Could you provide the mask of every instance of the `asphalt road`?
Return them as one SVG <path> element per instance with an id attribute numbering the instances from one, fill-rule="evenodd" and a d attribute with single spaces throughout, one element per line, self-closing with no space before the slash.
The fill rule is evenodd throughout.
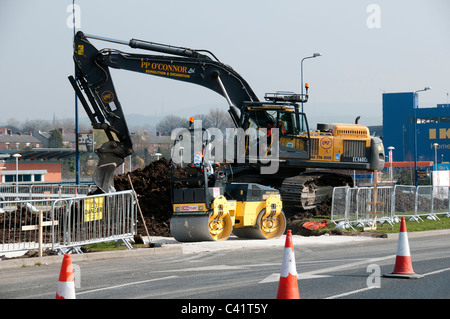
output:
<path id="1" fill-rule="evenodd" d="M 283 255 L 283 246 L 257 246 L 253 248 L 241 248 L 189 253 L 81 261 L 74 263 L 76 274 L 76 299 L 187 299 L 182 303 L 177 303 L 179 311 L 200 311 L 195 308 L 195 299 L 222 300 L 232 300 L 251 299 L 258 307 L 245 304 L 233 304 L 235 311 L 263 312 L 264 300 L 276 298 Z M 450 298 L 450 232 L 434 236 L 410 237 L 409 242 L 414 272 L 425 276 L 419 279 L 402 279 L 386 278 L 382 275 L 393 272 L 397 245 L 397 239 L 375 239 L 337 244 L 325 244 L 307 243 L 294 246 L 299 288 L 301 299 L 405 299 Z M 55 263 L 47 265 L 0 269 L 0 299 L 54 299 L 61 264 Z M 223 312 L 232 310 L 228 303 L 219 309 Z"/>

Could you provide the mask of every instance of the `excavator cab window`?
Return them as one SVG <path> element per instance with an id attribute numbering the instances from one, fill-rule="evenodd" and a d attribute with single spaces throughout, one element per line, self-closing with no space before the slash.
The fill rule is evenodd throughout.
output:
<path id="1" fill-rule="evenodd" d="M 300 135 L 304 134 L 307 130 L 304 124 L 303 115 L 289 110 L 290 111 L 279 111 L 277 115 L 277 127 L 279 128 L 281 136 L 290 135 Z"/>
<path id="2" fill-rule="evenodd" d="M 309 137 L 309 131 L 305 114 L 289 109 L 277 111 L 277 127 L 279 128 L 280 144 L 279 156 L 282 158 L 309 159 L 310 153 L 309 146 L 310 148 Z"/>

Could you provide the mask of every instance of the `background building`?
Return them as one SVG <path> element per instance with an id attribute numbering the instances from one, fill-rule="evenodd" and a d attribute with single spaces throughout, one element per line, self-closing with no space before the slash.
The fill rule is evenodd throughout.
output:
<path id="1" fill-rule="evenodd" d="M 450 104 L 439 104 L 435 107 L 418 107 L 419 92 L 406 92 L 404 93 L 383 93 L 383 142 L 387 155 L 389 147 L 393 147 L 392 156 L 393 167 L 409 167 L 416 171 L 416 183 L 431 181 L 431 171 L 433 171 L 432 178 L 434 185 L 449 186 L 450 138 Z M 390 159 L 386 159 L 387 165 L 388 168 Z"/>
<path id="2" fill-rule="evenodd" d="M 62 129 L 57 129 L 61 134 L 61 147 L 57 148 L 49 148 L 49 139 L 52 133 L 37 130 L 25 133 L 19 131 L 13 132 L 12 128 L 0 127 L 0 183 L 8 183 L 15 182 L 16 178 L 20 182 L 61 182 L 62 178 L 62 159 L 75 154 L 75 134 L 72 132 L 66 132 Z M 19 154 L 17 159 L 13 156 Z"/>
<path id="3" fill-rule="evenodd" d="M 418 107 L 418 93 L 410 92 L 406 93 L 387 93 L 383 94 L 383 143 L 386 149 L 391 146 L 395 148 L 393 152 L 393 161 L 435 161 L 435 156 L 438 163 L 448 162 L 450 159 L 450 104 L 439 104 L 435 107 Z"/>

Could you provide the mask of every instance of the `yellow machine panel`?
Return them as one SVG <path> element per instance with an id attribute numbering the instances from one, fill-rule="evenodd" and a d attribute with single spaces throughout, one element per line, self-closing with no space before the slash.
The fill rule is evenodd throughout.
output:
<path id="1" fill-rule="evenodd" d="M 367 127 L 360 125 L 338 124 L 330 125 L 329 132 L 311 132 L 310 136 L 311 140 L 311 160 L 320 161 L 326 161 L 337 162 L 341 161 L 342 157 L 359 159 L 363 162 L 366 155 L 366 148 L 371 147 L 371 139 Z"/>
<path id="2" fill-rule="evenodd" d="M 236 228 L 255 225 L 256 220 L 259 212 L 266 207 L 265 201 L 255 202 L 241 202 L 239 201 L 235 204 L 237 205 L 236 214 L 236 222 L 234 227 Z"/>

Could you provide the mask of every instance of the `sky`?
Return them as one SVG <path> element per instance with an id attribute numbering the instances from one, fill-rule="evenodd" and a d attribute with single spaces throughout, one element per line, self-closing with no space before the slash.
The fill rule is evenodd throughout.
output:
<path id="1" fill-rule="evenodd" d="M 310 84 L 308 103 L 304 105 L 311 129 L 318 123 L 346 122 L 352 124 L 357 116 L 361 116 L 360 123 L 367 125 L 382 125 L 382 93 L 413 92 L 428 86 L 433 90 L 419 93 L 419 107 L 433 107 L 440 103 L 447 103 L 450 90 L 450 1 L 446 0 L 307 0 L 229 0 L 225 1 L 195 0 L 188 1 L 178 0 L 74 0 L 79 9 L 76 15 L 76 29 L 89 34 L 128 41 L 132 38 L 190 48 L 211 50 L 223 63 L 230 65 L 247 81 L 261 101 L 266 93 L 280 91 L 301 92 L 301 60 L 317 52 L 323 56 L 303 61 L 303 79 Z M 0 125 L 12 119 L 22 122 L 35 119 L 71 118 L 75 116 L 74 92 L 67 78 L 73 74 L 72 45 L 73 37 L 72 0 L 0 0 Z M 169 114 L 189 117 L 194 114 L 208 112 L 210 108 L 229 109 L 226 100 L 217 93 L 196 85 L 122 70 L 112 70 L 113 81 L 124 112 L 127 116 L 138 115 L 143 119 L 153 121 Z M 149 53 L 121 45 L 92 40 L 97 49 L 116 48 L 126 52 Z M 79 118 L 86 117 L 80 104 Z"/>

